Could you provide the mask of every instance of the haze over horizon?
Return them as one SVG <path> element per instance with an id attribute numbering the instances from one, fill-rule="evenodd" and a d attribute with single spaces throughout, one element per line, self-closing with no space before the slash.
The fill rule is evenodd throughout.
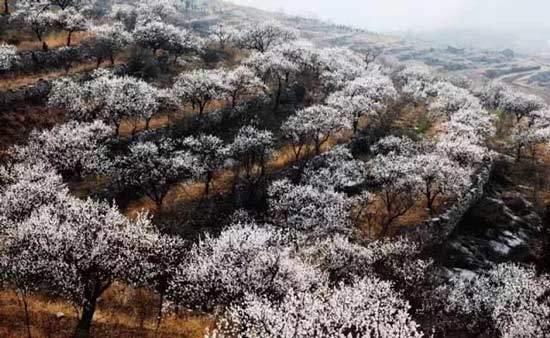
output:
<path id="1" fill-rule="evenodd" d="M 547 20 L 547 14 L 550 10 L 550 0 L 525 0 L 520 3 L 515 0 L 441 0 L 342 0 L 338 1 L 324 0 L 228 0 L 234 3 L 287 14 L 318 18 L 332 22 L 361 28 L 380 33 L 388 33 L 440 43 L 456 45 L 462 47 L 474 47 L 486 49 L 501 49 L 508 48 L 527 53 L 550 53 L 550 20 Z"/>
<path id="2" fill-rule="evenodd" d="M 550 31 L 550 22 L 547 18 L 547 14 L 550 10 L 550 1 L 544 0 L 525 0 L 520 3 L 515 0 L 448 0 L 444 1 L 436 0 L 341 0 L 336 2 L 328 0 L 229 0 L 235 3 L 269 10 L 282 11 L 288 14 L 293 14 L 316 17 L 338 23 L 351 25 L 379 32 L 444 30 L 451 29 L 475 29 L 498 30 L 509 32 L 527 30 L 533 31 L 538 30 Z"/>

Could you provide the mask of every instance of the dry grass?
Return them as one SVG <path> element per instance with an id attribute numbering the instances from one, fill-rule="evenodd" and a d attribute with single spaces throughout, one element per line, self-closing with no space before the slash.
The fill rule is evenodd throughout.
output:
<path id="1" fill-rule="evenodd" d="M 116 283 L 104 294 L 99 303 L 94 319 L 92 330 L 92 337 L 113 337 L 128 338 L 132 337 L 149 338 L 171 337 L 194 338 L 203 337 L 205 330 L 213 325 L 213 319 L 206 315 L 189 313 L 175 314 L 166 314 L 158 331 L 156 333 L 156 312 L 158 301 L 157 297 L 146 290 L 130 288 Z M 78 318 L 75 308 L 63 300 L 37 295 L 28 297 L 32 336 L 36 338 L 49 337 L 71 337 Z M 23 309 L 19 299 L 13 291 L 1 291 L 0 296 L 0 337 L 11 338 L 27 336 Z"/>
<path id="2" fill-rule="evenodd" d="M 397 218 L 394 223 L 390 228 L 389 233 L 390 236 L 398 234 L 399 229 L 403 228 L 414 227 L 418 225 L 432 217 L 436 217 L 441 212 L 446 210 L 451 204 L 453 201 L 441 198 L 436 198 L 434 205 L 434 215 L 430 215 L 429 211 L 426 207 L 426 202 L 424 198 L 419 197 L 415 202 L 414 206 L 408 210 L 405 214 Z M 376 216 L 371 219 L 363 219 L 359 221 L 358 228 L 366 238 L 373 239 L 379 238 L 383 228 L 380 222 L 380 215 L 384 214 L 385 207 L 379 195 L 373 192 L 373 201 L 367 208 L 366 213 Z"/>
<path id="3" fill-rule="evenodd" d="M 204 195 L 205 188 L 203 182 L 192 182 L 190 183 L 181 183 L 176 185 L 170 190 L 165 199 L 163 207 L 164 211 L 174 210 L 179 206 L 199 201 Z M 274 156 L 267 164 L 267 172 L 274 172 L 282 169 L 296 162 L 295 156 L 290 145 L 285 145 L 275 152 Z M 223 170 L 216 173 L 211 185 L 211 195 L 222 194 L 226 194 L 231 191 L 232 185 L 235 178 L 235 171 L 231 170 Z M 145 196 L 138 200 L 132 201 L 127 207 L 125 213 L 129 218 L 136 218 L 142 212 L 147 212 L 155 215 L 158 211 L 153 201 Z M 351 134 L 347 133 L 330 138 L 323 146 L 321 150 L 323 152 L 328 151 L 338 144 L 350 139 Z"/>
<path id="4" fill-rule="evenodd" d="M 31 131 L 36 128 L 37 129 L 49 128 L 63 121 L 64 115 L 62 111 L 54 109 L 50 109 L 40 106 L 32 106 L 17 107 L 16 109 L 0 113 L 0 150 L 8 148 L 14 144 L 24 142 Z"/>
<path id="5" fill-rule="evenodd" d="M 48 46 L 48 48 L 57 48 L 61 47 L 66 46 L 67 42 L 67 32 L 54 32 L 47 35 L 43 40 Z M 34 40 L 23 41 L 17 45 L 19 51 L 25 51 L 38 50 L 42 49 L 42 43 L 36 39 L 32 39 Z M 75 46 L 79 45 L 88 40 L 91 36 L 91 34 L 87 32 L 76 32 L 72 34 L 71 41 L 71 46 Z"/>

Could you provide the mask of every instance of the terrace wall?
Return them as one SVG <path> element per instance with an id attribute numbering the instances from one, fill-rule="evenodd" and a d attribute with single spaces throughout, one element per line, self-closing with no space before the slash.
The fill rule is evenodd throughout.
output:
<path id="1" fill-rule="evenodd" d="M 418 243 L 422 249 L 435 245 L 440 244 L 446 240 L 460 222 L 464 216 L 473 206 L 479 202 L 484 195 L 486 187 L 490 180 L 493 167 L 493 161 L 486 161 L 474 176 L 472 185 L 464 195 L 449 209 L 443 214 L 438 217 L 428 220 L 414 227 L 410 227 L 401 229 L 400 235 L 413 241 Z"/>

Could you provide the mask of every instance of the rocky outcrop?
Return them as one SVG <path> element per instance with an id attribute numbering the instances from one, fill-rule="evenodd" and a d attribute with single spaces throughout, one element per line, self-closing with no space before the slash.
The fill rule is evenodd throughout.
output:
<path id="1" fill-rule="evenodd" d="M 535 263 L 541 259 L 547 229 L 537 210 L 522 193 L 517 192 L 517 185 L 506 177 L 507 168 L 512 165 L 514 160 L 503 157 L 497 160 L 485 193 L 478 203 L 470 208 L 450 235 L 447 240 L 436 246 L 430 248 L 431 256 L 451 271 L 486 269 L 492 265 L 505 262 L 516 262 Z"/>
<path id="2" fill-rule="evenodd" d="M 28 103 L 39 104 L 44 102 L 50 92 L 51 86 L 50 82 L 43 80 L 39 80 L 36 84 L 22 87 L 17 89 L 0 92 L 0 112 L 5 110 L 12 109 L 18 103 Z"/>
<path id="3" fill-rule="evenodd" d="M 467 213 L 447 242 L 440 247 L 436 256 L 443 265 L 452 268 L 475 270 L 481 268 L 487 268 L 493 264 L 510 261 L 520 261 L 527 262 L 535 260 L 538 255 L 537 249 L 543 234 L 543 222 L 529 201 L 520 193 L 496 190 L 487 195 Z"/>

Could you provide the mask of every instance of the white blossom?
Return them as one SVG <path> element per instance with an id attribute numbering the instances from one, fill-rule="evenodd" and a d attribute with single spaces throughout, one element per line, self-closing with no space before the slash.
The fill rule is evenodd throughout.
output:
<path id="1" fill-rule="evenodd" d="M 238 30 L 233 27 L 227 26 L 223 24 L 217 24 L 210 28 L 209 31 L 210 35 L 210 39 L 216 41 L 219 45 L 221 49 L 225 49 L 228 44 L 235 39 L 238 34 Z"/>
<path id="2" fill-rule="evenodd" d="M 245 96 L 258 94 L 265 89 L 265 85 L 262 83 L 261 79 L 257 77 L 251 69 L 245 66 L 240 66 L 235 69 L 228 72 L 224 79 L 224 86 L 231 100 L 232 106 L 235 107 L 239 99 Z"/>
<path id="3" fill-rule="evenodd" d="M 229 150 L 222 140 L 215 136 L 202 134 L 196 137 L 190 136 L 183 140 L 183 147 L 196 157 L 197 165 L 201 168 L 200 170 L 203 174 L 203 179 L 205 183 L 205 195 L 208 195 L 211 183 L 214 177 L 215 172 L 222 167 L 229 154 Z"/>
<path id="4" fill-rule="evenodd" d="M 232 158 L 238 161 L 245 171 L 248 181 L 252 178 L 253 171 L 256 165 L 259 165 L 260 169 L 260 176 L 262 176 L 265 172 L 267 162 L 270 158 L 273 152 L 274 140 L 273 135 L 270 131 L 264 130 L 260 130 L 252 126 L 243 126 L 238 132 L 234 140 L 229 147 L 229 153 Z"/>
<path id="5" fill-rule="evenodd" d="M 314 158 L 307 164 L 303 174 L 302 181 L 305 184 L 314 186 L 323 190 L 334 189 L 332 190 L 341 191 L 359 185 L 365 180 L 366 172 L 366 167 L 364 162 L 354 159 L 349 149 L 344 146 L 337 146 L 330 151 Z"/>
<path id="6" fill-rule="evenodd" d="M 351 337 L 421 337 L 418 326 L 408 313 L 410 306 L 406 301 L 402 300 L 399 294 L 392 289 L 391 283 L 368 277 L 359 280 L 351 285 L 341 285 L 334 289 L 322 289 L 315 292 L 301 292 L 291 290 L 281 302 L 274 302 L 264 297 L 250 294 L 245 301 L 237 303 L 230 307 L 226 315 L 218 324 L 220 328 L 206 337 L 281 337 L 285 338 L 298 337 L 342 338 Z"/>
<path id="7" fill-rule="evenodd" d="M 487 330 L 493 327 L 501 337 L 542 337 L 548 332 L 550 324 L 548 320 L 550 313 L 550 307 L 548 301 L 548 293 L 550 289 L 550 279 L 546 275 L 538 276 L 533 268 L 529 267 L 525 268 L 512 263 L 499 264 L 487 272 L 483 272 L 471 279 L 461 276 L 454 277 L 450 285 L 442 287 L 447 295 L 446 302 L 448 310 L 470 315 L 470 320 L 477 321 L 480 326 Z"/>
<path id="8" fill-rule="evenodd" d="M 31 215 L 33 211 L 45 205 L 55 205 L 68 194 L 68 190 L 61 177 L 49 164 L 42 162 L 34 161 L 31 163 L 24 162 L 0 167 L 0 218 L 4 218 L 15 222 L 24 220 Z"/>
<path id="9" fill-rule="evenodd" d="M 3 43 L 1 44 L 0 45 L 0 71 L 10 70 L 14 65 L 15 63 L 19 58 L 17 54 L 17 49 L 15 46 L 9 45 Z"/>
<path id="10" fill-rule="evenodd" d="M 200 167 L 196 157 L 185 151 L 176 151 L 170 141 L 166 140 L 161 140 L 157 143 L 149 142 L 141 142 L 130 145 L 128 154 L 117 157 L 112 162 L 107 164 L 106 170 L 114 182 L 120 186 L 125 187 L 132 186 L 137 188 L 149 197 L 156 204 L 157 209 L 161 210 L 165 198 L 172 186 L 185 180 L 193 179 L 202 175 L 203 168 Z"/>
<path id="11" fill-rule="evenodd" d="M 223 73 L 218 70 L 197 70 L 187 73 L 183 73 L 179 75 L 172 89 L 175 96 L 184 102 L 193 104 L 198 106 L 199 115 L 202 116 L 208 104 L 213 100 L 225 98 L 224 97 L 226 90 Z"/>
<path id="12" fill-rule="evenodd" d="M 66 297 L 81 309 L 81 317 L 76 330 L 79 335 L 85 335 L 89 330 L 98 299 L 115 280 L 131 280 L 133 276 L 144 275 L 141 253 L 146 253 L 157 245 L 159 237 L 147 218 L 141 217 L 134 221 L 128 220 L 113 207 L 89 200 L 83 201 L 67 196 L 58 204 L 44 206 L 34 211 L 29 218 L 9 229 L 0 251 L 2 259 L 31 262 L 33 268 L 26 277 L 32 278 L 39 273 L 41 277 L 35 285 L 50 294 Z"/>
<path id="13" fill-rule="evenodd" d="M 26 145 L 15 149 L 18 158 L 23 161 L 38 161 L 51 164 L 56 170 L 62 173 L 66 173 L 80 177 L 84 173 L 88 173 L 95 170 L 99 166 L 98 162 L 106 151 L 104 143 L 107 139 L 113 135 L 113 130 L 99 120 L 91 123 L 81 123 L 73 121 L 67 123 L 55 126 L 51 130 L 41 131 L 33 131 L 30 135 Z"/>
<path id="14" fill-rule="evenodd" d="M 338 233 L 349 234 L 351 231 L 350 210 L 350 202 L 344 194 L 332 191 L 322 191 L 312 186 L 304 185 L 294 185 L 287 180 L 273 182 L 268 191 L 269 199 L 268 201 L 270 218 L 275 225 L 291 230 L 299 237 L 313 238 L 326 236 L 333 233 Z"/>
<path id="15" fill-rule="evenodd" d="M 285 137 L 292 143 L 296 159 L 299 159 L 303 149 L 307 151 L 307 147 L 313 145 L 317 154 L 319 154 L 322 146 L 337 132 L 343 130 L 352 128 L 349 118 L 332 107 L 320 105 L 316 105 L 298 111 L 284 122 L 281 128 Z"/>
<path id="16" fill-rule="evenodd" d="M 323 276 L 321 272 L 304 263 L 289 250 L 281 246 L 285 236 L 282 232 L 269 226 L 260 226 L 253 223 L 237 223 L 227 228 L 217 237 L 208 235 L 192 248 L 187 259 L 180 267 L 171 285 L 169 293 L 171 298 L 177 303 L 182 303 L 197 308 L 203 308 L 207 309 L 220 304 L 228 304 L 240 300 L 247 294 L 252 293 L 272 298 L 282 298 L 290 289 L 307 290 L 323 282 Z"/>
<path id="17" fill-rule="evenodd" d="M 92 27 L 91 31 L 94 35 L 96 54 L 99 63 L 105 58 L 109 58 L 112 64 L 114 64 L 115 58 L 118 52 L 119 52 L 133 41 L 130 33 L 126 31 L 122 23 L 105 24 Z"/>
<path id="18" fill-rule="evenodd" d="M 250 24 L 240 30 L 235 39 L 237 45 L 241 48 L 254 50 L 263 53 L 276 46 L 296 39 L 296 33 L 288 28 L 284 27 L 279 23 L 271 21 L 252 24 Z"/>

